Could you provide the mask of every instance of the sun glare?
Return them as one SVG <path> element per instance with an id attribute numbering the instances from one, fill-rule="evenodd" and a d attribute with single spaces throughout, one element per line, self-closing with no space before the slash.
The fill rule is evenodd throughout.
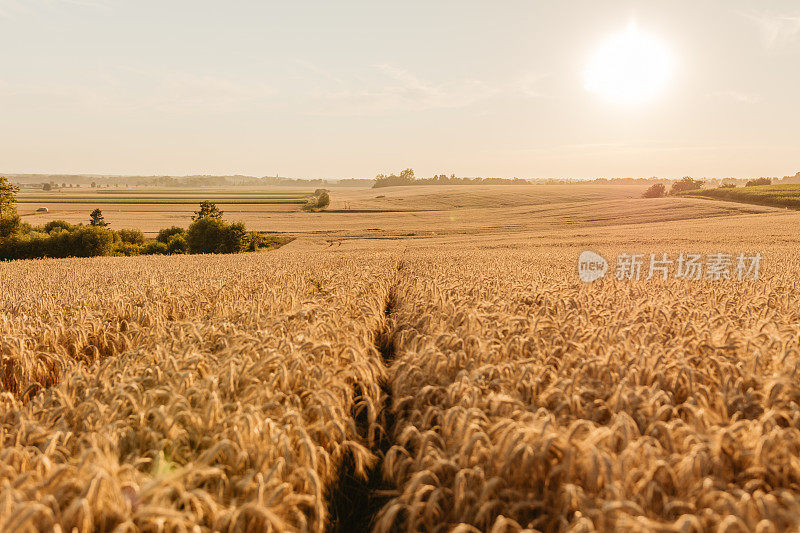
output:
<path id="1" fill-rule="evenodd" d="M 632 22 L 625 32 L 612 36 L 598 47 L 590 59 L 584 74 L 585 87 L 588 91 L 616 104 L 637 105 L 650 101 L 662 91 L 670 75 L 671 65 L 670 55 L 663 43 L 653 36 L 638 29 Z"/>

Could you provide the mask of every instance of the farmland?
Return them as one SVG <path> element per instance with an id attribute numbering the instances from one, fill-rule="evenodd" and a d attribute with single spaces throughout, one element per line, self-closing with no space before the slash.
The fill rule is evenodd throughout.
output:
<path id="1" fill-rule="evenodd" d="M 759 205 L 796 209 L 800 209 L 800 185 L 792 184 L 785 185 L 763 185 L 746 187 L 703 189 L 695 191 L 688 191 L 683 195 Z"/>
<path id="2" fill-rule="evenodd" d="M 194 204 L 206 200 L 218 203 L 241 204 L 303 204 L 314 191 L 294 191 L 235 188 L 201 189 L 161 189 L 157 188 L 139 189 L 103 189 L 78 191 L 70 189 L 60 189 L 52 191 L 25 190 L 18 196 L 17 201 L 23 204 L 100 204 L 121 205 L 130 204 L 136 205 L 159 204 L 171 205 Z"/>
<path id="3" fill-rule="evenodd" d="M 363 238 L 429 238 L 442 235 L 511 234 L 528 231 L 552 230 L 562 227 L 600 226 L 688 219 L 700 219 L 760 212 L 772 212 L 776 209 L 695 198 L 667 198 L 640 202 L 644 186 L 583 184 L 574 185 L 393 187 L 380 189 L 364 189 L 348 187 L 331 189 L 331 205 L 324 211 L 311 214 L 302 212 L 301 205 L 290 203 L 244 203 L 231 200 L 224 195 L 263 194 L 275 195 L 281 189 L 271 189 L 266 193 L 253 189 L 191 189 L 184 191 L 190 201 L 178 203 L 49 203 L 45 202 L 20 204 L 19 211 L 25 221 L 36 225 L 59 219 L 72 223 L 87 222 L 90 211 L 99 207 L 112 228 L 138 228 L 151 237 L 163 228 L 175 225 L 188 226 L 199 202 L 205 199 L 215 199 L 229 221 L 243 223 L 250 229 L 305 237 L 324 242 L 335 242 Z M 48 213 L 34 213 L 38 206 L 49 207 Z M 103 199 L 116 197 L 104 191 Z M 290 191 L 285 194 L 299 194 L 303 191 Z"/>
<path id="4" fill-rule="evenodd" d="M 41 224 L 51 220 L 64 220 L 74 224 L 87 222 L 87 213 L 100 208 L 114 228 L 134 228 L 143 230 L 148 236 L 153 236 L 162 228 L 174 225 L 188 226 L 199 203 L 206 200 L 213 202 L 236 221 L 248 222 L 250 212 L 263 216 L 300 211 L 314 190 L 297 190 L 282 188 L 229 187 L 225 188 L 142 188 L 60 189 L 49 191 L 24 189 L 18 198 L 18 211 L 28 223 Z M 36 212 L 39 207 L 47 208 L 47 212 Z"/>
<path id="5" fill-rule="evenodd" d="M 358 191 L 335 196 L 329 213 L 274 213 L 275 229 L 293 228 L 299 238 L 276 251 L 232 256 L 111 257 L 5 263 L 0 270 L 2 394 L 0 416 L 0 530 L 59 530 L 388 531 L 653 531 L 780 531 L 800 528 L 800 388 L 796 376 L 800 360 L 798 212 L 688 198 L 642 200 L 621 189 L 578 189 L 575 196 L 524 188 L 465 198 L 450 189 Z M 620 253 L 759 252 L 765 257 L 758 281 L 662 280 L 579 282 L 576 259 L 588 247 L 611 259 Z"/>

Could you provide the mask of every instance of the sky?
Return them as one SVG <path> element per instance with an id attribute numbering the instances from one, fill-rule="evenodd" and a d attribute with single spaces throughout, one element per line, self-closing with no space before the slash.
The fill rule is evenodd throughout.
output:
<path id="1" fill-rule="evenodd" d="M 150 175 L 235 174 L 322 178 L 370 177 L 411 167 L 419 177 L 441 173 L 488 177 L 556 177 L 575 178 L 653 176 L 739 177 L 792 175 L 800 169 L 800 3 L 793 1 L 704 0 L 660 2 L 602 1 L 355 1 L 0 0 L 0 171 L 11 173 L 81 173 Z M 611 63 L 596 58 L 633 26 L 668 59 L 653 90 L 635 100 L 596 92 L 586 76 L 591 69 L 628 87 Z"/>

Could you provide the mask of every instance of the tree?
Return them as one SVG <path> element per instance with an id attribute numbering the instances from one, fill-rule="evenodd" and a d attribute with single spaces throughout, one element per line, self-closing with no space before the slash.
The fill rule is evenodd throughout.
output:
<path id="1" fill-rule="evenodd" d="M 186 236 L 189 249 L 192 253 L 238 253 L 244 251 L 247 244 L 247 234 L 243 223 L 226 224 L 222 219 L 208 216 L 198 219 L 189 226 Z"/>
<path id="2" fill-rule="evenodd" d="M 326 208 L 330 203 L 330 198 L 329 194 L 327 190 L 323 190 L 317 197 L 317 208 L 322 209 Z"/>
<path id="3" fill-rule="evenodd" d="M 303 208 L 304 211 L 308 211 L 312 212 L 326 208 L 330 203 L 330 197 L 327 189 L 317 189 L 314 196 L 310 197 Z"/>
<path id="4" fill-rule="evenodd" d="M 18 215 L 12 215 L 0 217 L 0 238 L 6 238 L 17 233 L 20 233 L 23 229 L 23 225 Z"/>
<path id="5" fill-rule="evenodd" d="M 144 235 L 141 230 L 137 229 L 119 229 L 117 233 L 122 242 L 137 245 L 142 245 L 145 243 L 145 239 Z"/>
<path id="6" fill-rule="evenodd" d="M 222 219 L 223 212 L 213 203 L 208 201 L 204 201 L 200 203 L 200 208 L 193 217 L 193 221 L 199 220 L 203 218 L 211 218 Z"/>
<path id="7" fill-rule="evenodd" d="M 16 214 L 16 209 L 15 205 L 16 201 L 16 194 L 20 191 L 19 187 L 8 181 L 6 177 L 0 175 L 0 218 L 10 215 Z"/>
<path id="8" fill-rule="evenodd" d="M 53 220 L 46 223 L 43 228 L 46 233 L 50 233 L 57 230 L 72 231 L 73 229 L 73 225 L 63 220 Z"/>
<path id="9" fill-rule="evenodd" d="M 109 223 L 105 221 L 101 211 L 99 207 L 91 212 L 90 217 L 91 217 L 90 224 L 92 226 L 101 227 L 105 227 L 109 225 Z"/>
<path id="10" fill-rule="evenodd" d="M 413 185 L 416 180 L 413 169 L 408 168 L 402 171 L 399 176 L 392 174 L 388 176 L 380 173 L 376 178 L 373 188 L 394 186 Z"/>
<path id="11" fill-rule="evenodd" d="M 670 190 L 670 194 L 674 194 L 686 191 L 700 189 L 705 182 L 702 180 L 696 180 L 690 177 L 686 176 L 680 180 L 673 183 Z"/>
<path id="12" fill-rule="evenodd" d="M 769 178 L 763 177 L 765 178 L 759 178 L 747 181 L 745 185 L 747 187 L 753 186 L 770 185 L 772 180 Z"/>
<path id="13" fill-rule="evenodd" d="M 70 238 L 69 252 L 66 256 L 84 257 L 105 256 L 110 254 L 113 241 L 113 233 L 100 227 L 95 228 L 83 226 L 77 226 L 73 231 L 67 234 Z"/>
<path id="14" fill-rule="evenodd" d="M 189 246 L 184 234 L 173 234 L 170 238 L 166 245 L 168 254 L 184 254 L 189 252 Z"/>
<path id="15" fill-rule="evenodd" d="M 657 183 L 650 186 L 642 195 L 643 198 L 660 198 L 665 196 L 666 192 L 666 186 L 662 183 Z"/>
<path id="16" fill-rule="evenodd" d="M 43 186 L 43 191 L 51 191 L 52 189 L 52 187 L 50 183 L 44 183 Z"/>
<path id="17" fill-rule="evenodd" d="M 171 227 L 160 230 L 156 238 L 156 240 L 165 244 L 169 243 L 173 236 L 177 236 L 176 235 L 185 237 L 186 229 L 176 226 Z"/>
<path id="18" fill-rule="evenodd" d="M 97 187 L 97 185 L 95 181 L 92 181 L 91 183 L 91 187 L 93 188 Z"/>

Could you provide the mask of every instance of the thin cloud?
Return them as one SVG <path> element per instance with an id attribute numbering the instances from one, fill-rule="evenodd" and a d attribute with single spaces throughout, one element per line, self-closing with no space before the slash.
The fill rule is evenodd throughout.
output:
<path id="1" fill-rule="evenodd" d="M 112 7 L 112 3 L 108 1 L 98 0 L 56 0 L 56 2 L 60 2 L 64 4 L 70 4 L 82 7 L 97 9 L 109 9 Z"/>
<path id="2" fill-rule="evenodd" d="M 165 79 L 157 97 L 157 106 L 168 111 L 193 111 L 197 110 L 220 111 L 228 111 L 238 109 L 250 108 L 264 102 L 266 98 L 274 94 L 274 89 L 266 84 L 255 82 L 244 82 L 216 76 L 180 73 L 172 75 Z"/>
<path id="3" fill-rule="evenodd" d="M 35 101 L 44 106 L 77 110 L 88 109 L 102 109 L 106 112 L 138 112 L 150 109 L 163 113 L 191 114 L 213 112 L 227 112 L 259 108 L 271 103 L 270 98 L 276 91 L 270 86 L 257 81 L 241 81 L 213 75 L 180 72 L 167 74 L 120 69 L 117 74 L 107 71 L 87 84 L 13 84 L 0 80 L 0 98 L 7 101 Z"/>
<path id="4" fill-rule="evenodd" d="M 348 116 L 379 115 L 397 112 L 458 108 L 468 107 L 498 93 L 497 88 L 476 80 L 469 79 L 446 83 L 434 83 L 423 79 L 407 70 L 386 64 L 380 64 L 375 66 L 366 73 L 344 85 L 340 80 L 333 89 L 325 88 L 309 91 L 308 98 L 311 113 L 319 115 Z M 359 88 L 351 88 L 355 84 Z"/>
<path id="5" fill-rule="evenodd" d="M 751 12 L 743 14 L 749 19 L 755 22 L 760 31 L 762 39 L 766 47 L 770 49 L 775 49 L 782 48 L 793 45 L 800 42 L 800 13 L 788 14 L 780 14 L 757 12 Z"/>
<path id="6" fill-rule="evenodd" d="M 731 90 L 726 91 L 719 91 L 712 93 L 712 97 L 730 100 L 740 103 L 749 104 L 754 104 L 761 103 L 764 99 L 758 95 Z"/>
<path id="7" fill-rule="evenodd" d="M 524 96 L 531 98 L 540 98 L 545 96 L 545 95 L 541 88 L 542 82 L 548 77 L 545 75 L 530 73 L 525 73 L 517 78 L 517 79 L 513 84 L 513 88 Z"/>
<path id="8" fill-rule="evenodd" d="M 55 10 L 73 7 L 98 10 L 108 10 L 112 8 L 117 0 L 29 0 L 25 1 L 21 0 L 0 0 L 0 18 L 12 19 L 44 13 L 51 12 Z"/>

